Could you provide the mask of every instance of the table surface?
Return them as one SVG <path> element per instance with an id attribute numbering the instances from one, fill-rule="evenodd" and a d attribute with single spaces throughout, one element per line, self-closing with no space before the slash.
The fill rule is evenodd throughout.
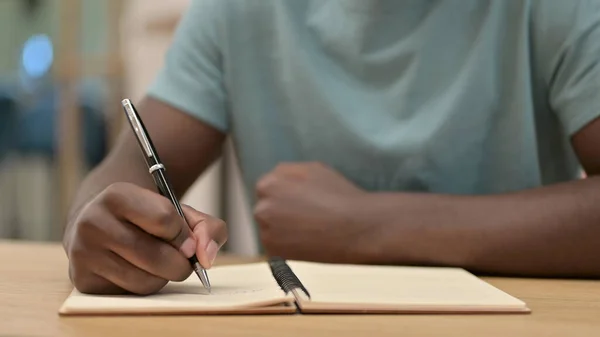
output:
<path id="1" fill-rule="evenodd" d="M 353 336 L 391 335 L 396 336 L 406 332 L 412 336 L 439 335 L 456 336 L 600 336 L 600 281 L 582 280 L 551 280 L 492 278 L 483 278 L 489 283 L 525 301 L 532 310 L 532 314 L 504 315 L 294 315 L 271 316 L 149 316 L 109 317 L 62 317 L 57 314 L 57 310 L 72 289 L 67 275 L 67 260 L 60 244 L 0 241 L 0 337 L 17 336 L 133 336 L 140 332 L 144 337 L 155 336 L 236 336 L 240 335 L 271 336 L 303 335 L 308 333 L 312 336 L 344 335 Z M 222 256 L 217 259 L 218 264 L 243 263 L 257 260 L 228 256 Z"/>

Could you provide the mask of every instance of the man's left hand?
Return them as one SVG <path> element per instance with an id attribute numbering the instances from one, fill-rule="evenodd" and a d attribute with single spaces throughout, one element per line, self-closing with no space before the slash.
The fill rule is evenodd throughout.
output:
<path id="1" fill-rule="evenodd" d="M 363 240 L 368 224 L 362 223 L 354 215 L 361 204 L 360 200 L 367 194 L 330 167 L 320 163 L 285 163 L 278 166 L 259 180 L 256 186 L 257 200 L 254 214 L 259 225 L 261 239 L 267 253 L 289 259 L 297 259 L 328 262 L 359 262 L 361 246 L 369 244 Z"/>

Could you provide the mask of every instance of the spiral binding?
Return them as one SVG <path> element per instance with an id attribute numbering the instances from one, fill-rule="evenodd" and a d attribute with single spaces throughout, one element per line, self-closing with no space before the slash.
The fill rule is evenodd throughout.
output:
<path id="1" fill-rule="evenodd" d="M 310 299 L 310 294 L 283 258 L 277 257 L 271 257 L 269 260 L 269 264 L 273 275 L 275 279 L 281 288 L 286 294 L 294 289 L 301 289 Z"/>

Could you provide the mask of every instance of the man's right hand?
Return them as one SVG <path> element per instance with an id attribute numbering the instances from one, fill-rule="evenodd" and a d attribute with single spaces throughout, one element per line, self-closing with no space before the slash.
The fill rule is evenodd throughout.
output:
<path id="1" fill-rule="evenodd" d="M 81 209 L 66 230 L 64 244 L 69 261 L 69 275 L 74 286 L 83 293 L 106 294 L 132 293 L 144 295 L 157 292 L 169 281 L 181 281 L 187 278 L 192 270 L 187 258 L 196 253 L 201 265 L 210 269 L 219 249 L 227 239 L 227 229 L 223 221 L 183 205 L 183 210 L 189 226 L 183 221 L 170 201 L 159 194 L 130 183 L 114 183 L 105 189 Z"/>

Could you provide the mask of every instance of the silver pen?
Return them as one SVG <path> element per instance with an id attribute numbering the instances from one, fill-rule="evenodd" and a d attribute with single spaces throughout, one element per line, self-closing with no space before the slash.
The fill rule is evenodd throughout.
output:
<path id="1" fill-rule="evenodd" d="M 149 136 L 134 106 L 129 99 L 123 99 L 121 102 L 128 120 L 135 134 L 144 155 L 149 171 L 153 178 L 158 190 L 162 195 L 170 200 L 185 223 L 187 224 L 183 211 L 179 202 L 172 190 L 165 173 L 165 167 L 161 162 Z M 188 259 L 195 273 L 197 274 L 203 285 L 210 293 L 211 287 L 205 268 L 204 270 L 200 264 L 197 258 L 196 253 Z"/>

